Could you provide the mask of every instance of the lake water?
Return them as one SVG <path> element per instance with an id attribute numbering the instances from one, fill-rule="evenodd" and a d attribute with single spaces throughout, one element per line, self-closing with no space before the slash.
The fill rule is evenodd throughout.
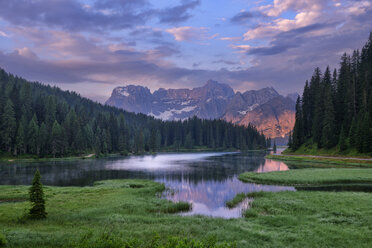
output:
<path id="1" fill-rule="evenodd" d="M 265 153 L 261 152 L 252 152 L 250 153 L 197 153 L 165 154 L 138 156 L 133 156 L 126 158 L 111 158 L 92 160 L 62 161 L 54 162 L 35 162 L 29 163 L 21 162 L 0 164 L 0 184 L 7 185 L 30 185 L 36 168 L 40 170 L 43 184 L 61 186 L 84 186 L 91 185 L 96 181 L 110 179 L 119 179 L 132 178 L 151 179 L 163 183 L 169 189 L 162 196 L 173 201 L 186 201 L 192 203 L 192 210 L 182 215 L 192 215 L 196 214 L 227 218 L 239 218 L 243 210 L 249 207 L 251 200 L 247 200 L 235 208 L 231 209 L 225 207 L 226 201 L 231 200 L 237 194 L 242 192 L 271 191 L 296 190 L 292 187 L 265 185 L 241 182 L 236 178 L 240 174 L 247 171 L 262 172 L 288 170 L 287 165 L 283 162 L 264 159 Z"/>

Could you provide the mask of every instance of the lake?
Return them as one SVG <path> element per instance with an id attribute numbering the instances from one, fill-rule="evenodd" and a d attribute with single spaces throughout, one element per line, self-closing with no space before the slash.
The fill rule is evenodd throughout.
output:
<path id="1" fill-rule="evenodd" d="M 245 171 L 263 172 L 288 170 L 288 166 L 284 162 L 265 159 L 265 152 L 250 152 L 246 153 L 183 153 L 137 156 L 84 160 L 48 162 L 24 162 L 0 163 L 0 184 L 7 185 L 30 185 L 36 168 L 41 171 L 43 185 L 68 186 L 88 186 L 93 185 L 95 181 L 110 179 L 124 179 L 128 178 L 139 179 L 149 179 L 164 183 L 168 190 L 164 192 L 163 197 L 173 201 L 186 201 L 192 203 L 192 210 L 181 215 L 195 215 L 195 214 L 226 218 L 237 218 L 241 216 L 242 211 L 250 206 L 252 200 L 248 199 L 235 208 L 231 209 L 225 207 L 225 203 L 233 198 L 237 194 L 242 192 L 271 191 L 296 190 L 292 187 L 244 183 L 238 180 L 237 176 Z"/>

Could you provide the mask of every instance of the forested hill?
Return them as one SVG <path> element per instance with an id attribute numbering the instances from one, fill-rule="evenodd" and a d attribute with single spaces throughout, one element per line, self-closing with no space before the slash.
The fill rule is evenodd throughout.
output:
<path id="1" fill-rule="evenodd" d="M 246 128 L 238 126 L 219 120 L 201 120 L 197 118 L 181 121 L 164 122 L 142 114 L 135 114 L 126 112 L 113 107 L 105 106 L 82 97 L 73 92 L 63 91 L 56 87 L 46 86 L 36 82 L 32 83 L 7 73 L 0 68 L 0 139 L 1 152 L 3 156 L 30 154 L 42 157 L 78 155 L 88 153 L 100 154 L 105 153 L 125 153 L 129 152 L 140 153 L 147 151 L 190 149 L 194 147 L 206 147 L 219 149 L 232 148 L 244 150 L 251 149 L 266 148 L 266 141 L 264 136 L 251 126 Z"/>
<path id="2" fill-rule="evenodd" d="M 337 152 L 346 153 L 372 153 L 372 38 L 372 32 L 368 41 L 361 51 L 355 50 L 351 56 L 344 53 L 341 59 L 340 68 L 332 73 L 328 67 L 322 75 L 320 68 L 316 68 L 310 82 L 306 82 L 302 98 L 297 100 L 296 109 L 296 120 L 292 138 L 289 145 L 292 150 L 304 150 L 316 144 L 318 148 L 322 148 L 327 150 L 331 149 Z"/>

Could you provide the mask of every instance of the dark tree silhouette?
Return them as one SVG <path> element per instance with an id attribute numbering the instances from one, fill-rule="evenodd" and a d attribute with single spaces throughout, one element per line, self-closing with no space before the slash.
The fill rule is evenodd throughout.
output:
<path id="1" fill-rule="evenodd" d="M 304 144 L 315 144 L 320 148 L 330 149 L 334 148 L 343 153 L 351 151 L 356 151 L 360 153 L 372 153 L 372 32 L 366 44 L 361 51 L 356 50 L 351 57 L 345 53 L 341 58 L 340 67 L 338 71 L 334 70 L 332 78 L 329 67 L 327 67 L 322 78 L 320 69 L 316 68 L 312 77 L 310 83 L 306 82 L 302 99 L 297 101 L 296 110 L 296 120 L 294 129 L 290 138 L 289 146 L 292 150 L 296 150 Z"/>
<path id="2" fill-rule="evenodd" d="M 32 183 L 32 185 L 29 190 L 30 200 L 31 204 L 31 208 L 29 212 L 30 218 L 35 219 L 41 219 L 46 218 L 47 214 L 46 210 L 45 209 L 45 201 L 44 197 L 43 186 L 41 182 L 41 176 L 39 170 L 36 170 Z"/>

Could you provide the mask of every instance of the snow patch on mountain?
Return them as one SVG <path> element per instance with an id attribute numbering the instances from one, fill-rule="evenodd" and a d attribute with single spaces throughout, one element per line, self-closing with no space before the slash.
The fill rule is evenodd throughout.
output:
<path id="1" fill-rule="evenodd" d="M 188 112 L 190 112 L 196 109 L 198 107 L 196 106 L 188 106 L 181 109 L 170 109 L 160 113 L 156 115 L 152 112 L 148 115 L 155 117 L 154 118 L 165 120 L 176 119 L 185 119 L 187 118 L 182 118 L 174 117 L 175 114 L 182 114 Z"/>
<path id="2" fill-rule="evenodd" d="M 129 94 L 127 87 L 118 87 L 113 91 L 116 91 L 118 95 L 124 96 L 126 97 L 130 96 L 130 92 Z"/>
<path id="3" fill-rule="evenodd" d="M 259 104 L 254 104 L 250 106 L 247 106 L 249 107 L 245 110 L 241 111 L 236 111 L 241 115 L 245 115 L 249 112 L 253 111 L 258 105 L 259 107 Z"/>

